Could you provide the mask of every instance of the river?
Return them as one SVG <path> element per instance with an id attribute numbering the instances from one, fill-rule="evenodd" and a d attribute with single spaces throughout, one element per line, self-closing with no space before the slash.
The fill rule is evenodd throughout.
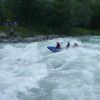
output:
<path id="1" fill-rule="evenodd" d="M 77 37 L 59 38 L 51 40 L 44 41 L 42 42 L 22 43 L 0 43 L 0 100 L 99 100 L 100 98 L 100 37 L 98 36 L 88 36 L 86 37 Z M 79 47 L 75 48 L 72 47 L 68 48 L 56 53 L 53 53 L 47 49 L 47 46 L 55 46 L 57 41 L 59 41 L 64 48 L 69 40 L 72 46 L 76 41 L 79 45 Z"/>

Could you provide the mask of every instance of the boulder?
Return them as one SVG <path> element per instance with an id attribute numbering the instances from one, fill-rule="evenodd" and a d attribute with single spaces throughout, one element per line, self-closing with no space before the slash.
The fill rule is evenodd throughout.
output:
<path id="1" fill-rule="evenodd" d="M 8 37 L 6 33 L 2 32 L 0 34 L 0 38 L 7 38 Z"/>

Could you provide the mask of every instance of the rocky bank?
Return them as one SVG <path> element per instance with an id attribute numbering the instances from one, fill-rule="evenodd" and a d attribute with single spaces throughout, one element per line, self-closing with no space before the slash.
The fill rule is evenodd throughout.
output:
<path id="1" fill-rule="evenodd" d="M 0 43 L 20 43 L 20 42 L 24 43 L 28 43 L 32 42 L 41 41 L 52 39 L 57 38 L 60 36 L 58 35 L 34 35 L 33 37 L 29 37 L 23 38 L 17 33 L 12 34 L 8 34 L 4 32 L 1 32 L 0 35 Z"/>

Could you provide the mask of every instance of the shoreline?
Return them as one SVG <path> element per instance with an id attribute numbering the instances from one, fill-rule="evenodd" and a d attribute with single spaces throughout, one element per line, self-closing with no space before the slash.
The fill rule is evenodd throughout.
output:
<path id="1" fill-rule="evenodd" d="M 13 37 L 0 37 L 0 43 L 26 43 L 35 42 L 42 41 L 49 40 L 61 37 L 58 35 L 34 35 L 36 36 L 23 38 L 21 36 Z"/>
<path id="2" fill-rule="evenodd" d="M 25 34 L 22 30 L 22 32 L 14 29 L 12 32 L 11 28 L 9 29 L 8 29 L 8 31 L 3 31 L 5 30 L 1 31 L 0 32 L 0 43 L 24 43 L 37 42 L 42 41 L 49 40 L 62 37 L 73 37 L 88 36 L 100 36 L 100 30 L 91 30 L 83 28 L 73 28 L 69 33 L 65 34 L 39 34 L 38 32 L 36 35 L 34 31 L 30 37 L 30 34 L 27 34 L 31 32 L 27 31 L 24 32 L 26 32 Z"/>
<path id="3" fill-rule="evenodd" d="M 22 38 L 21 36 L 13 37 L 5 37 L 7 38 L 3 37 L 0 37 L 0 43 L 25 43 L 38 42 L 42 41 L 51 40 L 56 38 L 60 38 L 63 37 L 61 38 L 68 37 L 80 37 L 80 35 L 75 36 L 77 35 L 69 35 L 71 36 L 67 35 L 59 35 L 53 34 L 51 35 L 36 35 L 29 37 Z M 87 34 L 89 35 L 81 35 L 81 37 L 83 37 L 86 36 L 84 37 L 91 36 L 100 36 L 100 35 L 93 35 Z"/>

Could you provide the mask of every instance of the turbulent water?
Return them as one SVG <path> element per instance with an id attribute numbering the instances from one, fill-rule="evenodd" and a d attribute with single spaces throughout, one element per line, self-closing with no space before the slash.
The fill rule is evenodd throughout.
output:
<path id="1" fill-rule="evenodd" d="M 64 38 L 60 38 L 52 40 L 50 40 L 42 42 L 24 43 L 10 44 L 0 44 L 0 100 L 99 100 L 100 98 L 100 37 L 95 36 L 93 37 L 80 37 L 72 38 L 74 37 Z M 53 53 L 47 49 L 47 46 L 55 46 L 57 41 L 61 41 L 60 42 L 64 48 L 69 40 L 73 46 L 74 42 L 77 42 L 80 46 L 81 47 L 73 48 L 73 47 L 66 49 L 62 50 L 61 52 Z"/>

